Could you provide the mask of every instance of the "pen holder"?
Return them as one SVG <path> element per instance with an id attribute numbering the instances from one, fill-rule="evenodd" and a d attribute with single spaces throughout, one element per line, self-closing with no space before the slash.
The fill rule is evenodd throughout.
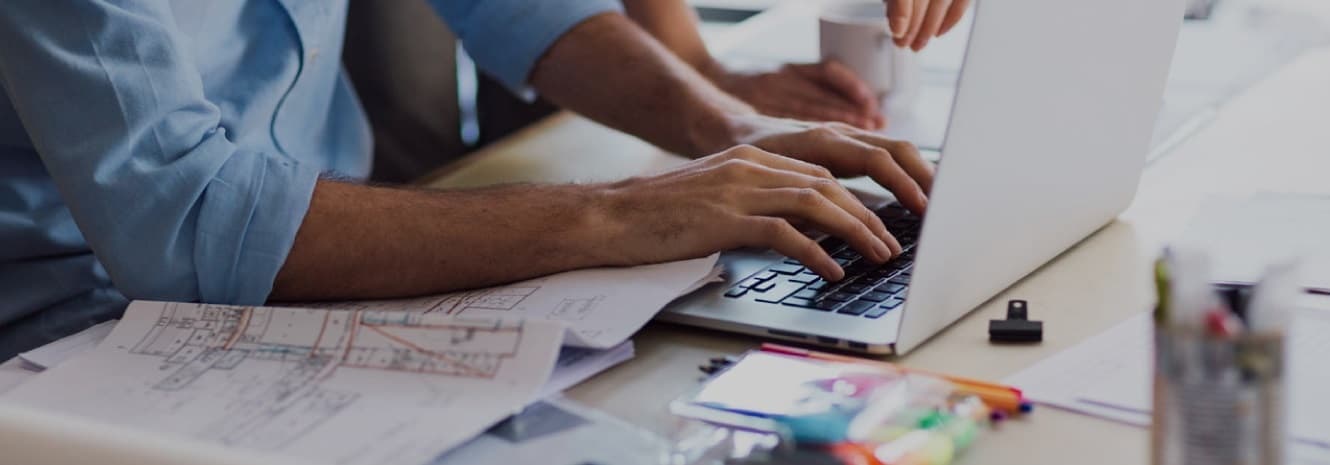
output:
<path id="1" fill-rule="evenodd" d="M 1155 326 L 1155 374 L 1153 388 L 1152 463 L 1158 465 L 1226 464 L 1231 465 L 1284 464 L 1285 427 L 1284 333 L 1249 333 L 1241 337 L 1220 338 L 1199 330 Z"/>

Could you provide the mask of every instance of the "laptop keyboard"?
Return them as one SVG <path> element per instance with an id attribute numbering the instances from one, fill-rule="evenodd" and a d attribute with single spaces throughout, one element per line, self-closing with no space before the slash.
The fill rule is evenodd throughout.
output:
<path id="1" fill-rule="evenodd" d="M 845 269 L 846 277 L 836 282 L 828 282 L 793 259 L 786 259 L 769 266 L 728 289 L 724 296 L 733 299 L 869 318 L 879 318 L 900 307 L 903 303 L 913 269 L 914 256 L 921 220 L 895 203 L 876 211 L 903 247 L 903 253 L 883 265 L 875 265 L 839 239 L 828 237 L 818 243 Z"/>

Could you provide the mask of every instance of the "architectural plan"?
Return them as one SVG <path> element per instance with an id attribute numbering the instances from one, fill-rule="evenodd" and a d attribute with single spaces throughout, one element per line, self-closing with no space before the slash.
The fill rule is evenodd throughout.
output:
<path id="1" fill-rule="evenodd" d="M 400 311 L 468 317 L 492 318 L 496 317 L 562 321 L 569 325 L 568 339 L 564 342 L 572 346 L 602 349 L 610 348 L 626 340 L 672 300 L 715 278 L 714 269 L 718 254 L 703 258 L 674 262 L 625 268 L 603 268 L 572 271 L 507 285 L 412 299 L 308 304 L 312 307 L 368 311 Z"/>
<path id="2" fill-rule="evenodd" d="M 18 386 L 0 400 L 168 434 L 178 434 L 227 446 L 335 464 L 423 464 L 530 403 L 549 377 L 566 328 L 561 323 L 477 315 L 224 306 L 136 301 L 100 347 L 71 359 Z"/>

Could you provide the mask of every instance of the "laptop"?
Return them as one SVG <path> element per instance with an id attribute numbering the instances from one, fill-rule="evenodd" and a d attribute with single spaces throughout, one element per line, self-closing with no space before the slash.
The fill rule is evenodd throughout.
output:
<path id="1" fill-rule="evenodd" d="M 1144 167 L 1184 11 L 1184 0 L 1005 0 L 1001 2 L 978 2 L 926 217 L 915 217 L 892 203 L 872 205 L 908 251 L 883 266 L 872 266 L 834 237 L 819 241 L 846 269 L 847 278 L 826 283 L 796 262 L 771 251 L 741 250 L 721 254 L 728 281 L 705 287 L 670 304 L 659 316 L 661 320 L 857 352 L 880 354 L 905 354 L 1032 271 L 1113 220 L 1132 200 Z"/>

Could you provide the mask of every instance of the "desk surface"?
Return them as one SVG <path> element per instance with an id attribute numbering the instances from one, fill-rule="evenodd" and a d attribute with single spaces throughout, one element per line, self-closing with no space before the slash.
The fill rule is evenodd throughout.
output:
<path id="1" fill-rule="evenodd" d="M 1313 52 L 1225 106 L 1217 120 L 1166 157 L 1153 163 L 1144 174 L 1136 201 L 1117 220 L 974 311 L 899 362 L 916 367 L 999 380 L 1148 308 L 1151 302 L 1148 263 L 1163 244 L 1177 236 L 1203 197 L 1213 194 L 1240 194 L 1268 190 L 1330 194 L 1324 173 L 1330 173 L 1330 80 L 1330 50 Z M 681 161 L 646 144 L 573 115 L 561 114 L 519 133 L 429 178 L 428 185 L 444 189 L 512 182 L 576 182 L 613 179 L 667 167 Z M 667 433 L 672 425 L 665 404 L 698 382 L 697 366 L 708 358 L 756 347 L 760 338 L 654 323 L 635 336 L 638 357 L 571 390 L 568 396 L 651 429 Z M 1043 463 L 1118 464 L 1146 462 L 1148 443 L 1146 430 L 1045 408 L 1026 420 L 1010 423 L 975 448 L 964 463 Z M 1045 341 L 1038 346 L 990 346 L 986 341 L 986 321 L 1004 315 L 1003 301 L 1013 298 L 1029 299 L 1035 317 L 1045 321 Z"/>

